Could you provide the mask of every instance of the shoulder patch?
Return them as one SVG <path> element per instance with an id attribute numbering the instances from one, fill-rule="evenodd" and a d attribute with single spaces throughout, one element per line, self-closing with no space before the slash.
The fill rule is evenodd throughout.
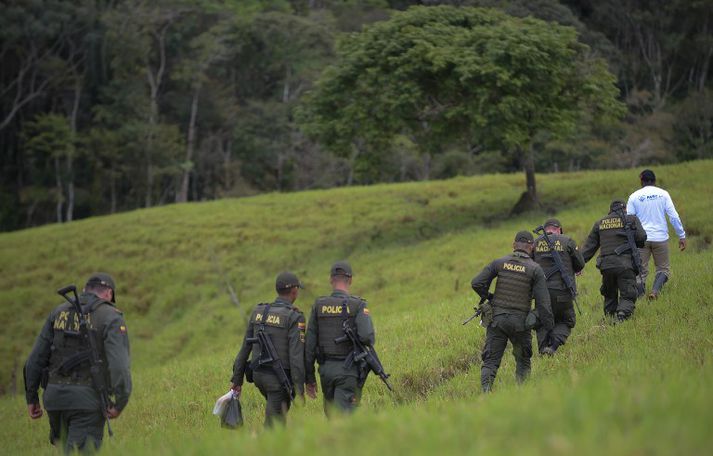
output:
<path id="1" fill-rule="evenodd" d="M 121 325 L 119 328 L 119 332 L 122 334 L 126 334 L 127 333 L 127 329 L 125 325 Z"/>
<path id="2" fill-rule="evenodd" d="M 363 309 L 364 316 L 365 315 L 369 316 L 370 314 L 369 308 L 365 307 Z"/>

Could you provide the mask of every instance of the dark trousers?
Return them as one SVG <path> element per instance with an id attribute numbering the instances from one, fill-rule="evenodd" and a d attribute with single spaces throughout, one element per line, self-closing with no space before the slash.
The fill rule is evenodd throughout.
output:
<path id="1" fill-rule="evenodd" d="M 286 416 L 291 404 L 291 398 L 282 386 L 276 375 L 267 371 L 257 370 L 253 374 L 254 383 L 266 400 L 265 419 L 264 423 L 266 427 L 271 427 L 276 423 L 286 424 Z"/>
<path id="2" fill-rule="evenodd" d="M 328 417 L 331 409 L 349 413 L 354 411 L 358 405 L 361 395 L 361 389 L 358 384 L 358 370 L 356 366 L 346 369 L 343 360 L 327 360 L 319 366 L 320 381 L 324 399 L 324 407 L 325 413 Z"/>
<path id="3" fill-rule="evenodd" d="M 552 330 L 548 331 L 543 328 L 537 330 L 538 348 L 540 352 L 546 347 L 551 345 L 554 350 L 561 345 L 564 345 L 571 333 L 571 329 L 575 327 L 576 323 L 576 316 L 571 295 L 568 290 L 549 289 L 550 300 L 554 318 L 554 326 Z"/>
<path id="4" fill-rule="evenodd" d="M 615 316 L 622 318 L 628 318 L 633 314 L 637 297 L 636 276 L 633 270 L 629 268 L 613 268 L 601 270 L 602 278 L 601 294 L 604 296 L 604 315 Z"/>
<path id="5" fill-rule="evenodd" d="M 50 424 L 50 442 L 54 445 L 61 444 L 65 453 L 68 454 L 73 451 L 77 450 L 83 453 L 91 453 L 97 451 L 101 445 L 103 437 L 104 427 L 106 419 L 100 411 L 82 410 L 62 410 L 60 411 L 47 411 Z"/>
<path id="6" fill-rule="evenodd" d="M 485 345 L 482 352 L 481 385 L 485 392 L 490 391 L 498 370 L 507 345 L 508 340 L 511 342 L 516 363 L 516 378 L 518 382 L 524 381 L 530 373 L 532 350 L 532 338 L 530 330 L 525 330 L 525 316 L 504 314 L 495 316 L 487 329 Z"/>

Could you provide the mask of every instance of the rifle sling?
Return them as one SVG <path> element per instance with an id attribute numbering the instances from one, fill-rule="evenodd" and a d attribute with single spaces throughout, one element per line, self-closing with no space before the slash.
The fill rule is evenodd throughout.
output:
<path id="1" fill-rule="evenodd" d="M 86 362 L 91 362 L 91 350 L 87 349 L 76 354 L 64 360 L 62 364 L 59 366 L 58 371 L 61 375 L 66 376 L 70 375 L 73 370 L 78 366 Z"/>

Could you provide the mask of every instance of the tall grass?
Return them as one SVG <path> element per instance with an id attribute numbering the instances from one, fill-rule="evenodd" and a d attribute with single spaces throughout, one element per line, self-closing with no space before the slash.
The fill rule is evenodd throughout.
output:
<path id="1" fill-rule="evenodd" d="M 690 249 L 679 255 L 671 242 L 674 276 L 658 302 L 640 302 L 633 320 L 615 328 L 602 321 L 599 272 L 590 263 L 579 281 L 583 313 L 567 345 L 553 359 L 534 358 L 532 379 L 522 387 L 514 383 L 514 361 L 507 351 L 492 394 L 486 397 L 479 393 L 480 350 L 485 332 L 474 323 L 464 327 L 459 323 L 469 315 L 475 299 L 468 282 L 490 259 L 508 253 L 515 231 L 534 227 L 555 209 L 567 232 L 581 244 L 595 219 L 604 214 L 612 197 L 625 197 L 637 187 L 635 171 L 575 173 L 541 176 L 540 185 L 545 211 L 513 218 L 507 215 L 523 184 L 521 176 L 503 175 L 451 179 L 446 181 L 273 195 L 159 208 L 0 235 L 0 315 L 5 330 L 0 334 L 0 373 L 6 392 L 12 393 L 18 371 L 47 312 L 58 302 L 53 290 L 69 282 L 80 282 L 93 270 L 107 270 L 117 277 L 119 307 L 125 311 L 132 345 L 135 391 L 123 416 L 114 423 L 116 437 L 104 445 L 107 453 L 215 453 L 225 451 L 310 452 L 319 454 L 356 451 L 429 454 L 442 451 L 535 454 L 545 453 L 702 454 L 710 444 L 712 359 L 713 232 L 711 160 L 658 168 L 664 186 L 670 190 L 690 234 Z M 375 377 L 368 381 L 360 411 L 353 417 L 326 421 L 319 400 L 294 406 L 286 429 L 262 432 L 263 400 L 251 385 L 244 387 L 243 404 L 247 425 L 237 433 L 220 430 L 210 412 L 213 400 L 227 389 L 231 367 L 249 311 L 256 302 L 272 299 L 274 275 L 287 268 L 299 274 L 307 286 L 296 305 L 308 309 L 314 297 L 328 292 L 328 268 L 332 261 L 348 257 L 355 270 L 353 293 L 367 297 L 377 329 L 377 349 L 398 390 L 390 395 Z M 48 452 L 46 421 L 32 423 L 26 416 L 23 397 L 10 394 L 0 400 L 0 441 L 10 453 Z M 226 290 L 226 282 L 236 289 L 240 302 L 236 307 Z"/>

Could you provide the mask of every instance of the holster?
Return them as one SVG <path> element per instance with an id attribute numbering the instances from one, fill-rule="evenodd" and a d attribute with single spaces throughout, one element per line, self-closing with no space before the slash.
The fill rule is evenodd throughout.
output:
<path id="1" fill-rule="evenodd" d="M 488 328 L 493 321 L 493 315 L 494 317 L 493 309 L 492 305 L 488 299 L 480 305 L 482 327 Z"/>
<path id="2" fill-rule="evenodd" d="M 537 310 L 538 309 L 534 309 L 529 311 L 526 317 L 525 322 L 525 330 L 529 330 L 538 329 L 541 325 L 541 324 Z"/>
<path id="3" fill-rule="evenodd" d="M 40 385 L 43 390 L 46 390 L 48 384 L 49 378 L 49 368 L 45 367 L 47 368 L 42 369 L 42 372 L 40 380 Z"/>

